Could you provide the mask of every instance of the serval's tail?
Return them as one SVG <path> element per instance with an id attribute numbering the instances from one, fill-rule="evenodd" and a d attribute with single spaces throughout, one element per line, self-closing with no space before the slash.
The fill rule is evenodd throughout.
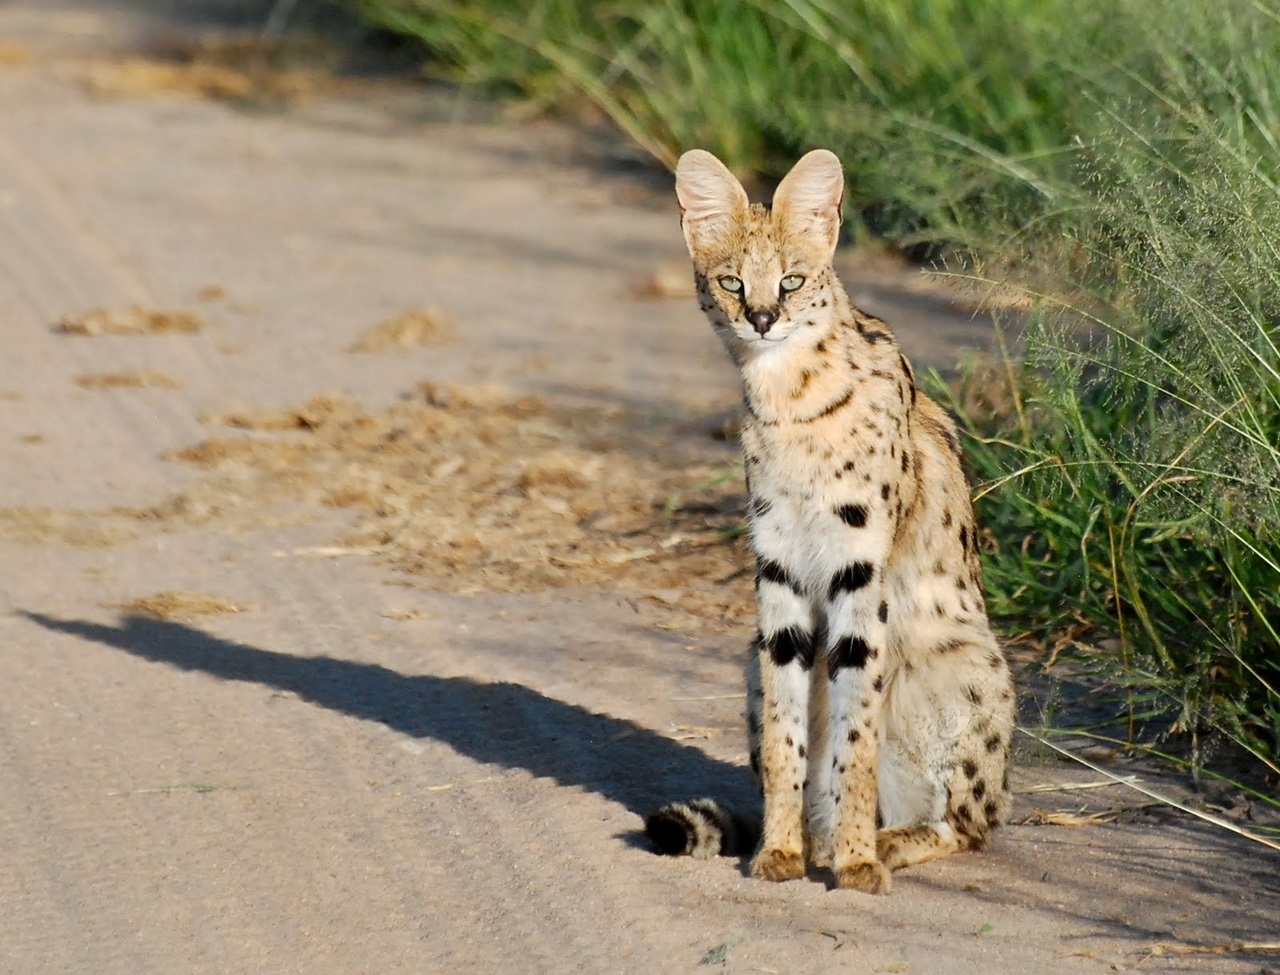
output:
<path id="1" fill-rule="evenodd" d="M 645 822 L 645 832 L 658 853 L 674 856 L 688 855 L 701 860 L 718 856 L 744 856 L 753 852 L 759 840 L 760 824 L 757 819 L 732 812 L 713 799 L 698 799 L 685 802 L 666 804 L 648 816 Z"/>

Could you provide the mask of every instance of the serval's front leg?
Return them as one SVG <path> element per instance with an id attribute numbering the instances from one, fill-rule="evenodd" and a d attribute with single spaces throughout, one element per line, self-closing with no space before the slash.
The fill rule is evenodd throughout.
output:
<path id="1" fill-rule="evenodd" d="M 827 659 L 830 724 L 831 792 L 833 828 L 832 864 L 838 886 L 875 894 L 890 892 L 890 873 L 877 857 L 877 779 L 880 723 L 886 662 L 887 606 L 882 600 L 882 568 L 874 561 L 854 561 L 834 574 L 829 588 Z"/>
<path id="2" fill-rule="evenodd" d="M 754 646 L 759 684 L 758 692 L 749 686 L 749 694 L 759 694 L 748 706 L 753 742 L 753 764 L 757 766 L 764 804 L 761 845 L 751 865 L 752 877 L 780 882 L 798 878 L 805 874 L 803 837 L 808 719 L 809 675 L 816 651 L 812 609 L 793 576 L 779 563 L 758 555 L 757 584 L 757 608 L 760 631 Z"/>

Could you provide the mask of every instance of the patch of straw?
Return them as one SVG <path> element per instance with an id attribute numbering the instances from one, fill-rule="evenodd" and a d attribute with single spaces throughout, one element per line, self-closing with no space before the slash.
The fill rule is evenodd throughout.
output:
<path id="1" fill-rule="evenodd" d="M 448 321 L 440 314 L 430 311 L 409 311 L 389 319 L 371 329 L 349 347 L 348 352 L 365 353 L 442 344 L 452 338 L 452 330 Z"/>
<path id="2" fill-rule="evenodd" d="M 87 389 L 130 388 L 157 388 L 176 389 L 181 388 L 182 382 L 156 370 L 125 371 L 81 374 L 75 378 L 76 384 Z"/>
<path id="3" fill-rule="evenodd" d="M 190 591 L 169 590 L 119 604 L 118 608 L 164 620 L 186 618 L 196 616 L 243 612 L 243 606 L 220 598 Z"/>
<path id="4" fill-rule="evenodd" d="M 94 309 L 83 313 L 65 316 L 56 323 L 55 330 L 64 334 L 80 336 L 161 334 L 166 333 L 196 333 L 205 327 L 204 319 L 192 312 L 148 309 L 138 306 L 122 309 Z"/>

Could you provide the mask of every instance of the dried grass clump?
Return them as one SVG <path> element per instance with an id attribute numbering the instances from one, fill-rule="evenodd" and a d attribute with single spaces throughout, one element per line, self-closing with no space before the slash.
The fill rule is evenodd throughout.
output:
<path id="1" fill-rule="evenodd" d="M 383 413 L 371 414 L 342 397 L 319 397 L 294 409 L 229 413 L 204 420 L 243 431 L 243 435 L 214 437 L 174 453 L 173 458 L 207 468 L 210 475 L 181 502 L 151 508 L 149 518 L 183 521 L 188 514 L 300 503 L 347 509 L 355 516 L 339 550 L 383 553 L 399 570 L 428 579 L 432 587 L 461 592 L 531 591 L 574 586 L 607 588 L 673 602 L 709 620 L 732 620 L 749 610 L 750 582 L 742 569 L 748 559 L 737 533 L 743 501 L 740 479 L 722 476 L 733 467 L 732 447 L 681 434 L 673 425 L 612 406 L 573 409 L 555 408 L 535 397 L 512 398 L 492 391 L 427 386 Z"/>
<path id="2" fill-rule="evenodd" d="M 219 597 L 183 590 L 168 590 L 132 600 L 119 606 L 126 611 L 143 614 L 162 620 L 187 619 L 200 616 L 242 612 L 245 607 Z"/>
<path id="3" fill-rule="evenodd" d="M 64 316 L 55 326 L 55 330 L 65 334 L 80 336 L 160 334 L 167 333 L 193 333 L 201 331 L 205 326 L 204 320 L 193 312 L 149 309 L 139 306 L 122 309 L 94 309 L 80 314 Z"/>
<path id="4" fill-rule="evenodd" d="M 388 319 L 371 329 L 349 347 L 348 351 L 356 353 L 380 352 L 392 349 L 403 349 L 442 344 L 451 340 L 453 333 L 449 321 L 440 314 L 430 311 L 409 311 Z"/>
<path id="5" fill-rule="evenodd" d="M 154 370 L 129 370 L 123 371 L 83 374 L 75 378 L 76 385 L 89 389 L 132 388 L 159 388 L 176 389 L 181 388 L 182 383 L 164 373 Z"/>

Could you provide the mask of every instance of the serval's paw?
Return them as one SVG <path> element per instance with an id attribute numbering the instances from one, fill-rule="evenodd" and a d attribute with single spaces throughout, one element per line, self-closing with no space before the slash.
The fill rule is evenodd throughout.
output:
<path id="1" fill-rule="evenodd" d="M 842 889 L 856 890 L 869 894 L 889 894 L 891 887 L 891 876 L 887 868 L 878 861 L 872 861 L 842 866 L 835 871 L 837 886 Z"/>
<path id="2" fill-rule="evenodd" d="M 776 882 L 787 881 L 803 877 L 805 873 L 805 863 L 800 853 L 773 849 L 764 849 L 757 854 L 751 863 L 751 877 Z"/>

